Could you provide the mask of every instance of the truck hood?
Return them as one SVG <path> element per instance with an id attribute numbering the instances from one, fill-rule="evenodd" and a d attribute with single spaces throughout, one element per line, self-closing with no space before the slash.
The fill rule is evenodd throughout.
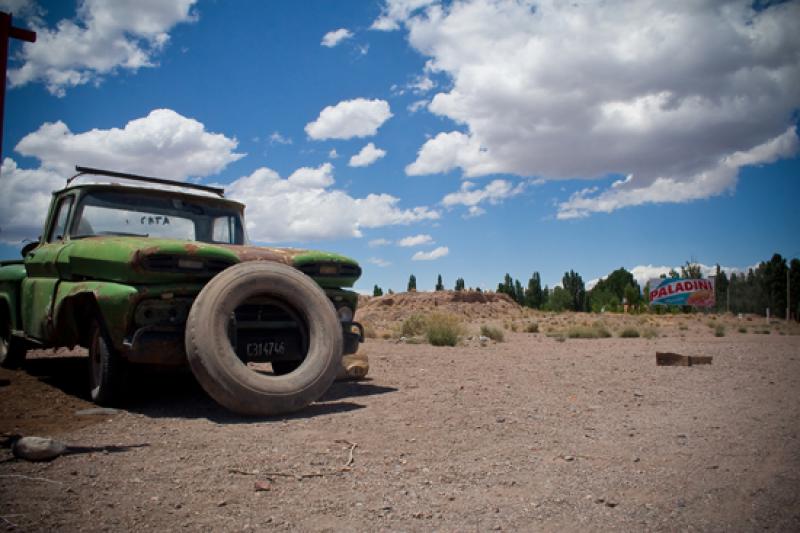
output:
<path id="1" fill-rule="evenodd" d="M 172 283 L 184 280 L 195 283 L 199 280 L 210 278 L 231 265 L 247 261 L 273 261 L 295 267 L 312 277 L 323 287 L 351 287 L 360 276 L 361 270 L 356 261 L 344 256 L 327 252 L 289 248 L 278 248 L 243 245 L 216 244 L 176 240 L 125 236 L 99 236 L 72 240 L 64 247 L 57 260 L 59 271 L 67 278 L 96 279 L 132 283 Z"/>

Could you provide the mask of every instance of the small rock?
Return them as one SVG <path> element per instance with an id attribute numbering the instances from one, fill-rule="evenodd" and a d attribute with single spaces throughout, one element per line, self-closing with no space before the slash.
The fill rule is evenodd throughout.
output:
<path id="1" fill-rule="evenodd" d="M 65 453 L 67 448 L 65 443 L 50 438 L 46 438 L 30 436 L 31 437 L 23 437 L 16 441 L 12 448 L 12 452 L 15 457 L 31 461 L 50 461 Z"/>
<path id="2" fill-rule="evenodd" d="M 605 503 L 606 506 L 610 508 L 613 508 L 617 506 L 618 504 L 618 502 L 607 500 Z"/>
<path id="3" fill-rule="evenodd" d="M 497 423 L 503 423 L 507 420 L 503 417 L 497 417 L 496 420 Z"/>
<path id="4" fill-rule="evenodd" d="M 575 460 L 575 457 L 570 455 L 566 455 L 562 457 L 564 461 L 570 462 Z"/>
<path id="5" fill-rule="evenodd" d="M 266 480 L 256 480 L 254 483 L 254 490 L 257 492 L 267 491 L 271 491 L 272 486 L 270 482 Z"/>

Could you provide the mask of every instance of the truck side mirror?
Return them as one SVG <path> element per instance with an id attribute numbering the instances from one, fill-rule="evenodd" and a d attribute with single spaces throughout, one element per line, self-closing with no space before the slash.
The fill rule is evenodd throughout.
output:
<path id="1" fill-rule="evenodd" d="M 35 248 L 40 244 L 40 237 L 35 241 L 33 241 L 28 243 L 24 245 L 20 252 L 22 257 L 26 258 L 29 252 Z"/>

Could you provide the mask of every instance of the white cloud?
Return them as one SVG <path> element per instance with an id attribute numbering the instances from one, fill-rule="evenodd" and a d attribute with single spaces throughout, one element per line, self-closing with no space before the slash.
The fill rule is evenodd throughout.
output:
<path id="1" fill-rule="evenodd" d="M 436 83 L 432 80 L 426 75 L 418 76 L 414 81 L 409 84 L 409 88 L 416 94 L 422 94 L 427 92 L 431 90 L 436 87 Z"/>
<path id="2" fill-rule="evenodd" d="M 399 29 L 401 23 L 405 21 L 412 13 L 435 2 L 435 0 L 388 0 L 385 5 L 380 16 L 372 23 L 370 29 L 382 31 L 390 31 Z"/>
<path id="3" fill-rule="evenodd" d="M 355 137 L 363 137 L 375 135 L 379 127 L 392 116 L 388 102 L 378 99 L 368 100 L 361 97 L 351 100 L 342 101 L 334 106 L 325 107 L 316 120 L 307 124 L 305 130 L 309 137 L 316 140 L 333 139 L 349 139 Z"/>
<path id="4" fill-rule="evenodd" d="M 405 247 L 412 247 L 431 244 L 435 243 L 430 235 L 424 234 L 420 234 L 413 236 L 409 236 L 401 239 L 397 242 L 398 246 Z"/>
<path id="5" fill-rule="evenodd" d="M 391 244 L 391 241 L 384 238 L 379 238 L 377 239 L 369 240 L 368 245 L 371 247 L 385 246 Z"/>
<path id="6" fill-rule="evenodd" d="M 472 218 L 480 216 L 486 213 L 486 210 L 476 205 L 473 205 L 468 208 L 467 214 L 464 215 L 464 218 Z"/>
<path id="7" fill-rule="evenodd" d="M 329 151 L 328 156 L 331 159 L 336 159 L 340 156 L 335 148 Z"/>
<path id="8" fill-rule="evenodd" d="M 798 139 L 793 125 L 781 135 L 749 150 L 737 152 L 724 158 L 717 166 L 690 177 L 688 181 L 679 177 L 659 177 L 650 183 L 642 183 L 632 175 L 623 180 L 616 181 L 610 188 L 597 194 L 597 187 L 586 188 L 571 195 L 569 199 L 558 206 L 557 219 L 583 218 L 594 212 L 610 212 L 623 207 L 650 203 L 669 202 L 685 202 L 717 195 L 735 188 L 739 170 L 742 166 L 773 162 L 779 158 L 793 156 L 798 150 Z"/>
<path id="9" fill-rule="evenodd" d="M 340 190 L 329 188 L 334 184 L 332 164 L 326 163 L 316 168 L 305 167 L 297 170 L 286 179 L 281 178 L 274 170 L 264 167 L 258 169 L 250 175 L 238 179 L 226 187 L 229 196 L 247 204 L 248 233 L 251 239 L 262 242 L 285 242 L 354 237 L 362 237 L 362 228 L 374 228 L 392 225 L 404 225 L 425 220 L 439 219 L 439 213 L 426 207 L 403 209 L 398 207 L 399 199 L 387 194 L 370 194 L 363 198 L 354 198 Z"/>
<path id="10" fill-rule="evenodd" d="M 374 257 L 368 258 L 368 262 L 377 266 L 384 268 L 390 266 L 391 266 L 392 263 L 383 259 Z"/>
<path id="11" fill-rule="evenodd" d="M 408 111 L 413 114 L 421 109 L 426 107 L 429 103 L 429 101 L 425 99 L 421 99 L 413 102 L 407 106 Z"/>
<path id="12" fill-rule="evenodd" d="M 25 43 L 19 56 L 22 65 L 9 71 L 10 86 L 15 87 L 34 82 L 44 82 L 51 93 L 63 97 L 67 88 L 101 80 L 103 76 L 122 69 L 134 72 L 141 68 L 155 66 L 154 58 L 164 47 L 169 39 L 169 30 L 177 24 L 197 20 L 191 9 L 196 0 L 142 0 L 135 2 L 110 2 L 102 0 L 84 0 L 78 4 L 77 15 L 74 20 L 63 19 L 53 28 L 44 27 L 37 16 L 28 21 L 37 34 L 37 43 Z"/>
<path id="13" fill-rule="evenodd" d="M 20 169 L 12 158 L 5 158 L 0 169 L 0 190 L 4 191 L 0 198 L 0 241 L 9 244 L 20 244 L 23 239 L 34 239 L 41 234 L 45 216 L 51 199 L 51 192 L 64 187 L 67 175 L 51 170 L 38 168 L 30 170 Z"/>
<path id="14" fill-rule="evenodd" d="M 517 195 L 524 191 L 525 183 L 521 182 L 515 186 L 510 181 L 502 179 L 495 179 L 488 184 L 483 188 L 475 189 L 475 183 L 468 181 L 463 182 L 459 191 L 447 194 L 442 200 L 442 204 L 447 207 L 452 207 L 456 205 L 462 205 L 474 208 L 480 203 L 487 202 L 493 205 L 500 204 L 503 200 Z M 470 215 L 475 216 L 483 214 L 484 210 L 479 208 L 478 209 L 470 209 Z"/>
<path id="15" fill-rule="evenodd" d="M 428 110 L 458 123 L 458 130 L 440 133 L 421 146 L 417 159 L 405 169 L 411 175 L 438 173 L 460 168 L 467 177 L 504 173 L 551 179 L 600 178 L 615 174 L 633 177 L 617 187 L 598 206 L 582 203 L 592 196 L 583 192 L 563 207 L 561 218 L 650 201 L 685 201 L 721 194 L 733 185 L 742 161 L 763 162 L 774 154 L 793 155 L 797 150 L 758 149 L 785 134 L 784 143 L 796 145 L 796 133 L 785 133 L 800 102 L 800 34 L 792 21 L 800 20 L 800 2 L 779 3 L 756 10 L 750 1 L 664 3 L 660 1 L 580 3 L 521 0 L 469 0 L 443 3 L 388 2 L 379 21 L 382 28 L 405 26 L 410 44 L 428 59 L 425 72 L 446 74 L 453 81 L 449 89 L 434 95 Z M 678 197 L 666 195 L 666 188 L 679 191 Z"/>
<path id="16" fill-rule="evenodd" d="M 82 133 L 73 133 L 64 122 L 45 123 L 37 130 L 23 137 L 15 148 L 18 153 L 40 159 L 42 169 L 59 172 L 63 177 L 73 172 L 75 164 L 162 177 L 170 179 L 183 180 L 191 176 L 202 177 L 217 173 L 230 163 L 241 158 L 244 154 L 234 152 L 238 142 L 221 134 L 207 132 L 203 124 L 193 119 L 187 118 L 169 109 L 155 109 L 145 117 L 129 121 L 123 129 L 113 128 L 105 130 L 95 129 Z"/>
<path id="17" fill-rule="evenodd" d="M 275 145 L 273 144 L 291 145 L 293 142 L 291 138 L 285 137 L 279 132 L 275 130 L 269 137 L 269 143 Z"/>
<path id="18" fill-rule="evenodd" d="M 327 47 L 334 47 L 344 40 L 348 39 L 353 37 L 353 33 L 345 28 L 342 28 L 329 32 L 324 35 L 320 45 Z"/>
<path id="19" fill-rule="evenodd" d="M 446 133 L 439 133 L 432 139 L 426 141 L 420 149 L 416 160 L 405 168 L 407 175 L 423 175 L 447 172 L 456 168 L 461 167 L 467 177 L 478 176 L 500 172 L 502 167 L 490 157 L 488 152 L 475 137 L 456 131 Z M 428 109 L 432 109 L 429 104 Z"/>
<path id="20" fill-rule="evenodd" d="M 435 260 L 448 255 L 449 253 L 449 248 L 444 246 L 443 247 L 439 247 L 429 252 L 424 252 L 420 251 L 415 253 L 412 257 L 412 261 L 426 261 Z"/>
<path id="21" fill-rule="evenodd" d="M 386 151 L 375 147 L 375 145 L 370 142 L 361 149 L 358 154 L 351 157 L 349 161 L 349 166 L 354 167 L 365 167 L 370 165 L 386 155 Z"/>

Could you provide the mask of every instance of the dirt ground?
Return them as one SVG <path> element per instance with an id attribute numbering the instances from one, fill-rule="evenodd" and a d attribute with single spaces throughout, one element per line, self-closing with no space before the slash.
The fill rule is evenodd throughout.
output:
<path id="1" fill-rule="evenodd" d="M 76 415 L 92 405 L 85 399 L 86 360 L 78 355 L 39 353 L 21 371 L 0 371 L 0 432 L 56 437 L 80 448 L 47 464 L 14 460 L 8 450 L 0 450 L 0 528 L 36 531 L 125 530 L 477 531 L 696 530 L 709 531 L 800 530 L 800 336 L 772 329 L 761 335 L 748 323 L 738 332 L 732 320 L 723 337 L 715 337 L 706 317 L 666 317 L 653 338 L 618 338 L 590 339 L 565 339 L 547 335 L 570 321 L 591 319 L 541 315 L 541 333 L 523 333 L 523 324 L 506 324 L 505 342 L 469 342 L 454 349 L 373 337 L 364 346 L 372 363 L 368 381 L 336 383 L 321 401 L 294 416 L 268 419 L 239 418 L 218 406 L 203 393 L 190 374 L 143 373 L 135 377 L 139 390 L 123 410 L 99 415 Z M 655 351 L 714 356 L 710 366 L 657 367 Z M 633 318 L 643 329 L 650 321 Z"/>

